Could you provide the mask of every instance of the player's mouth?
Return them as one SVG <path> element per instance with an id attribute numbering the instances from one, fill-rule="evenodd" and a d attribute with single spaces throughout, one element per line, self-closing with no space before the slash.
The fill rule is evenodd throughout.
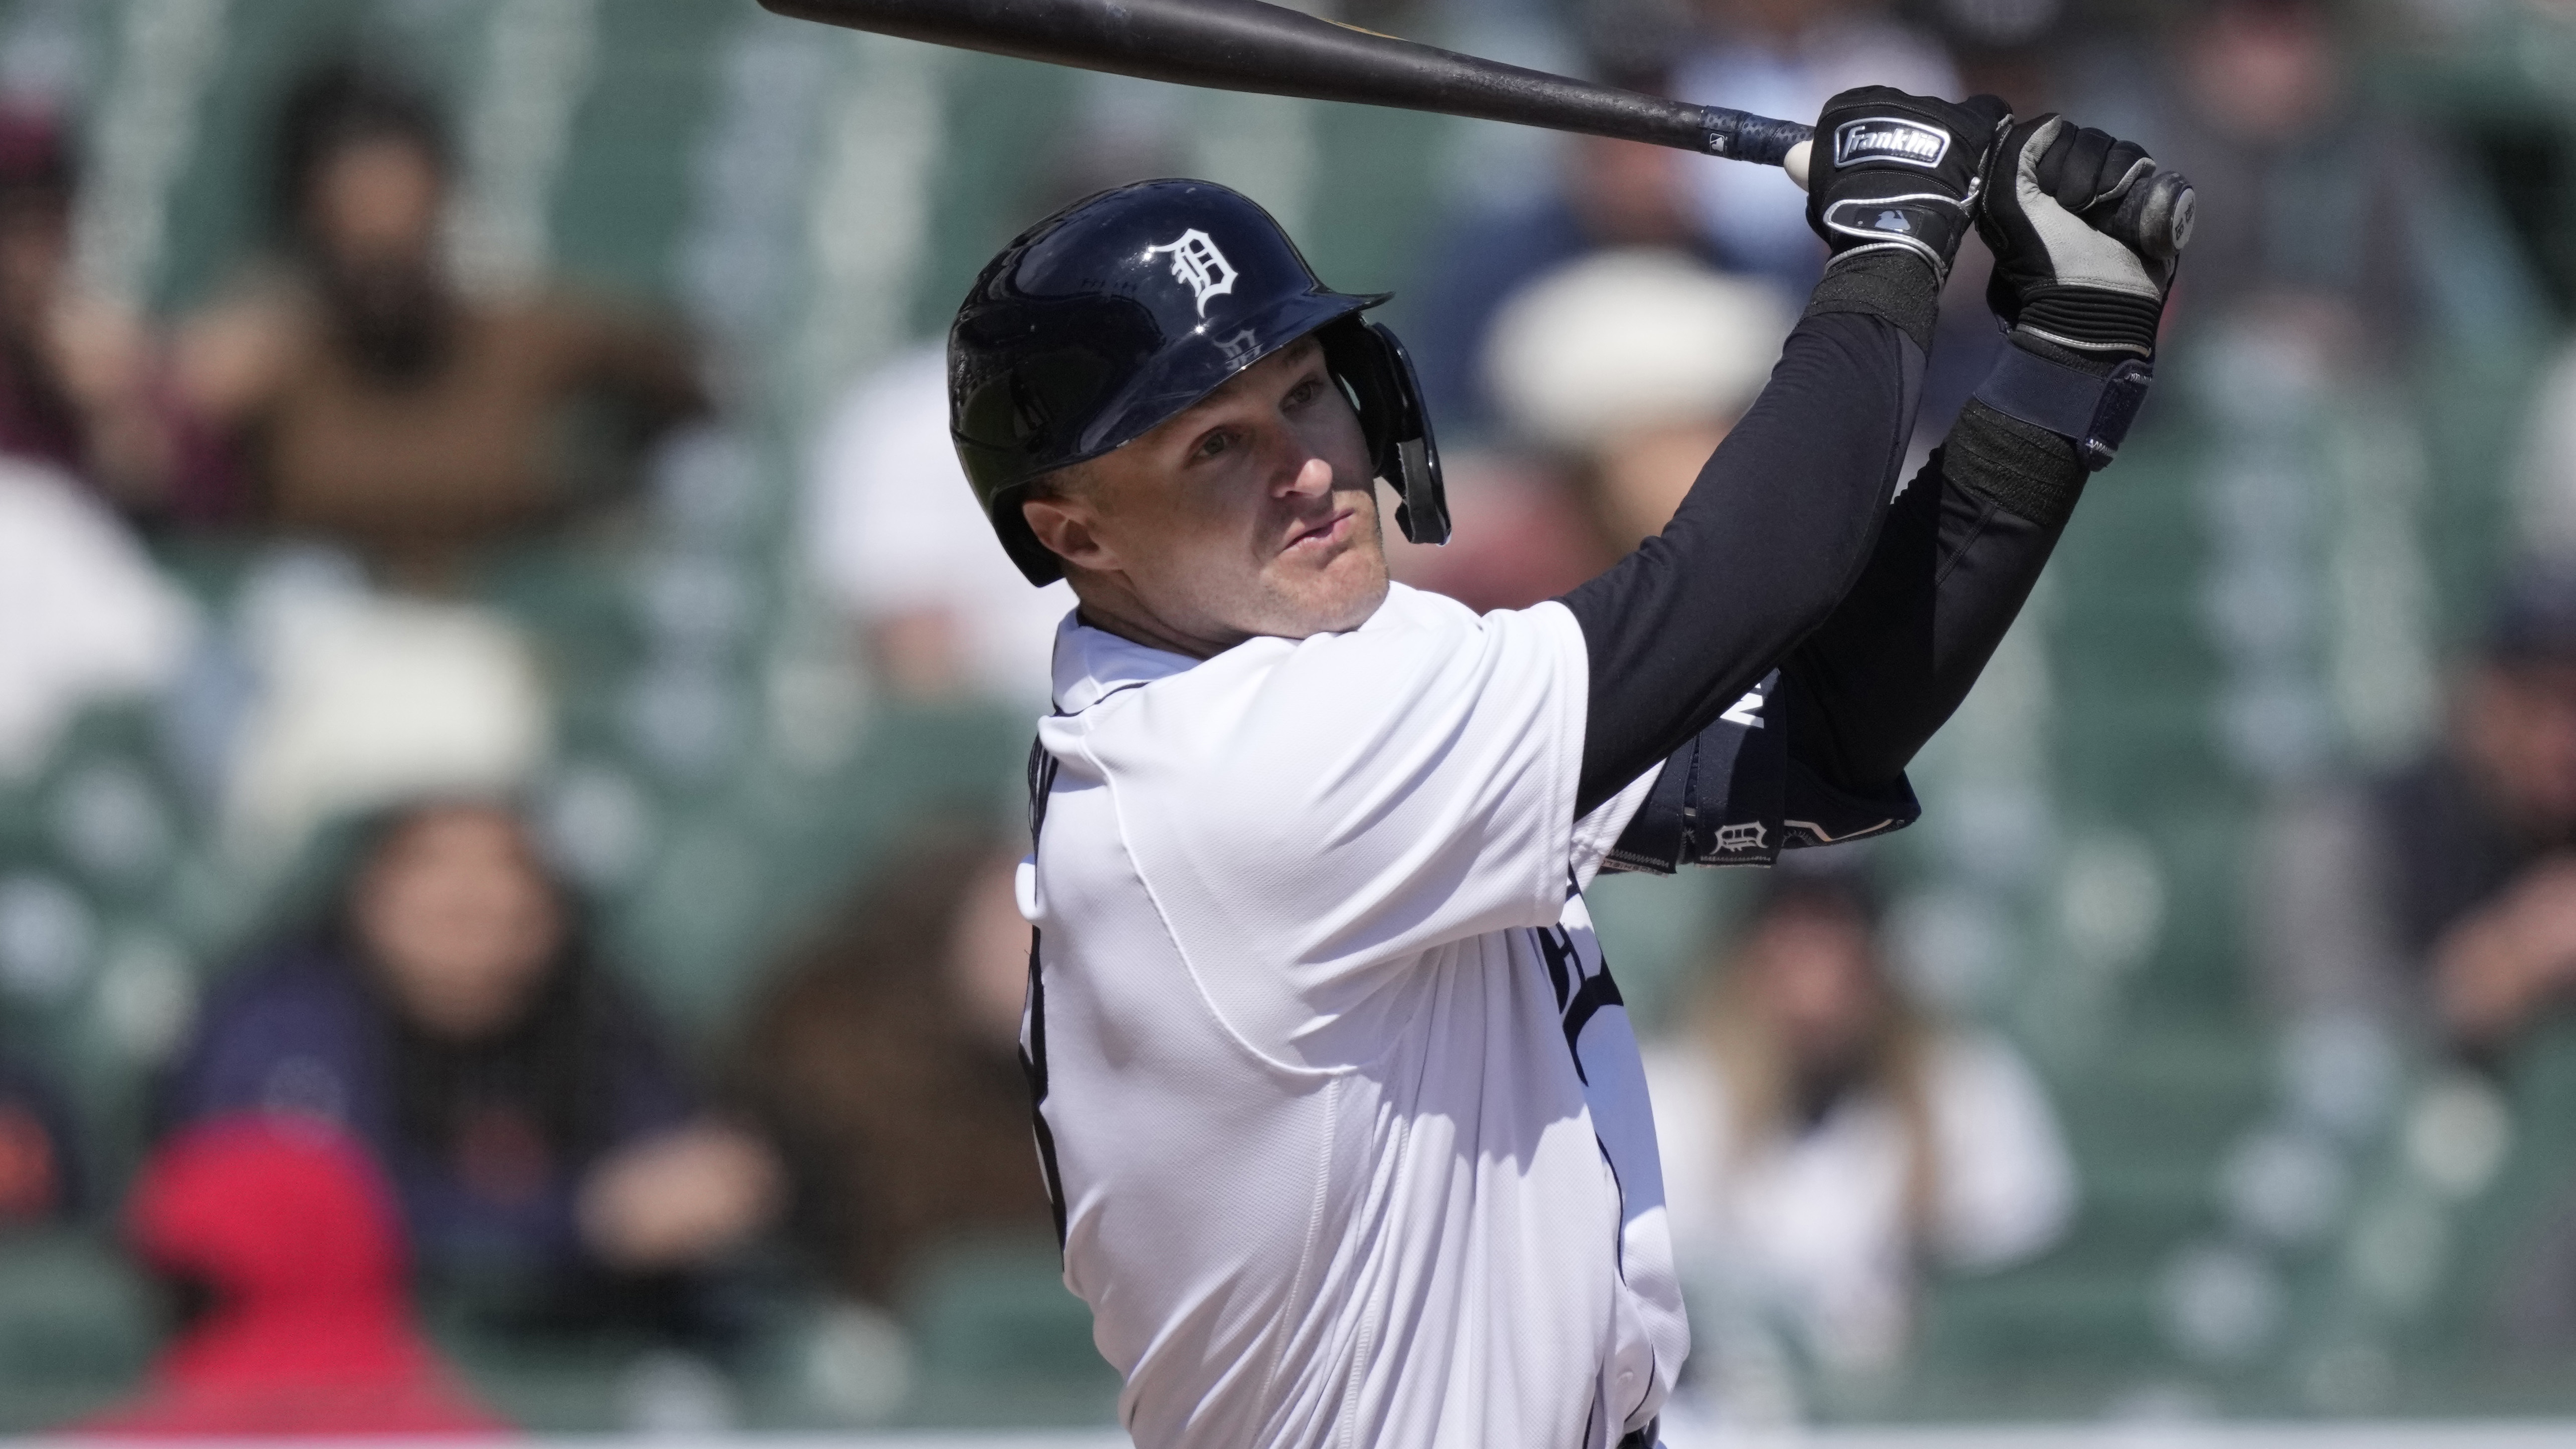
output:
<path id="1" fill-rule="evenodd" d="M 1356 507 L 1345 506 L 1292 534 L 1283 548 L 1284 553 L 1331 551 L 1348 542 L 1355 527 Z"/>

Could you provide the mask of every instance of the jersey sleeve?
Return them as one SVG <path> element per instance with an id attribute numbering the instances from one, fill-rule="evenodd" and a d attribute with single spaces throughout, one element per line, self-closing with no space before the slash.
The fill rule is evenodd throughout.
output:
<path id="1" fill-rule="evenodd" d="M 1298 641 L 1255 640 L 1169 681 L 1108 703 L 1082 745 L 1113 794 L 1127 848 L 1183 953 L 1196 962 L 1256 958 L 1285 968 L 1300 991 L 1474 935 L 1556 922 L 1577 866 L 1574 809 L 1588 679 L 1581 629 L 1559 604 L 1478 617 L 1449 602 L 1400 590 L 1378 620 L 1358 631 Z"/>

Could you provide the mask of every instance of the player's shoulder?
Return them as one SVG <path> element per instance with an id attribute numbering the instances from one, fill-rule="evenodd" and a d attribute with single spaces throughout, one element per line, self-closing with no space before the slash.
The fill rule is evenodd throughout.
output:
<path id="1" fill-rule="evenodd" d="M 1475 627 L 1478 617 L 1464 605 L 1449 596 L 1416 588 L 1399 582 L 1390 582 L 1385 600 L 1360 631 L 1417 628 L 1439 629 Z"/>
<path id="2" fill-rule="evenodd" d="M 1396 582 L 1389 585 L 1388 594 L 1375 614 L 1356 633 L 1416 630 L 1435 632 L 1477 631 L 1523 627 L 1540 620 L 1560 616 L 1571 618 L 1561 605 L 1551 601 L 1516 610 L 1498 610 L 1481 614 L 1453 597 Z"/>
<path id="3" fill-rule="evenodd" d="M 1272 665 L 1372 659 L 1390 663 L 1425 658 L 1459 665 L 1485 652 L 1526 647 L 1577 629 L 1571 614 L 1553 602 L 1519 610 L 1506 610 L 1480 614 L 1452 597 L 1391 583 L 1386 599 L 1365 623 L 1351 631 L 1317 635 L 1301 641 L 1269 641 L 1286 647 L 1269 658 Z"/>
<path id="4" fill-rule="evenodd" d="M 1527 688 L 1560 672 L 1546 665 L 1579 658 L 1579 629 L 1560 605 L 1480 615 L 1454 599 L 1396 584 L 1369 619 L 1356 629 L 1293 640 L 1252 640 L 1194 670 L 1205 687 L 1228 696 L 1253 690 L 1276 702 L 1295 698 L 1302 708 L 1325 709 L 1346 723 L 1355 713 L 1407 711 L 1447 699 L 1482 695 L 1498 687 Z"/>
<path id="5" fill-rule="evenodd" d="M 1456 601 L 1398 585 L 1360 628 L 1299 639 L 1256 637 L 1207 659 L 1193 660 L 1073 623 L 1058 636 L 1054 715 L 1040 729 L 1051 750 L 1075 745 L 1096 759 L 1127 744 L 1147 748 L 1157 760 L 1231 763 L 1243 753 L 1335 748 L 1330 742 L 1419 715 L 1445 720 L 1444 732 L 1482 703 L 1507 713 L 1514 698 L 1538 710 L 1582 659 L 1578 627 L 1559 605 L 1553 622 L 1537 611 L 1480 616 Z"/>

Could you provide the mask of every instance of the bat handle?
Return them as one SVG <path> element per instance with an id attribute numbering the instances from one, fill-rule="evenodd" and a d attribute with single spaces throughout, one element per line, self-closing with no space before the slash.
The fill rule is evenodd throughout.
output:
<path id="1" fill-rule="evenodd" d="M 2163 171 L 2127 188 L 2110 207 L 2088 214 L 2087 221 L 2107 235 L 2154 260 L 2173 260 L 2188 246 L 2196 217 L 2196 194 L 2188 179 L 2176 171 Z M 1814 139 L 1811 127 L 1710 107 L 1705 122 L 1709 150 L 1718 156 L 1780 165 L 1803 191 L 1810 184 Z"/>

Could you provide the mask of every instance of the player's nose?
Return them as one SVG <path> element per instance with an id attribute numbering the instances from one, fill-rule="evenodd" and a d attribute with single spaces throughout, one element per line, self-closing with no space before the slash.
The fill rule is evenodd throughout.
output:
<path id="1" fill-rule="evenodd" d="M 1309 452 L 1283 460 L 1292 466 L 1282 467 L 1278 475 L 1281 479 L 1276 491 L 1283 498 L 1319 497 L 1329 495 L 1333 490 L 1334 475 L 1330 462 Z"/>

